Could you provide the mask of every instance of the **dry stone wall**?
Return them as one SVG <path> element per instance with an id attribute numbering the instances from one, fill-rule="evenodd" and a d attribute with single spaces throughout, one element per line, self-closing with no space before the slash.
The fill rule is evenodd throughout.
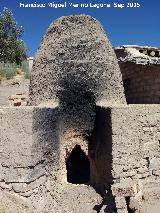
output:
<path id="1" fill-rule="evenodd" d="M 117 208 L 120 212 L 124 212 L 121 210 L 129 209 L 136 210 L 136 212 L 149 212 L 143 209 L 146 203 L 149 205 L 153 200 L 156 204 L 155 212 L 158 212 L 160 201 L 159 202 L 160 194 L 160 127 L 160 109 L 158 105 L 149 106 L 145 105 L 141 105 L 137 106 L 133 105 L 129 107 L 117 107 L 112 109 L 112 127 L 113 159 L 113 170 L 112 172 L 114 183 L 112 187 L 112 192 L 115 197 L 116 195 Z M 128 206 L 123 205 L 124 200 Z M 150 209 L 151 213 L 153 211 Z"/>
<path id="2" fill-rule="evenodd" d="M 159 124 L 160 120 L 159 107 L 158 105 L 148 106 L 143 105 L 139 106 L 134 105 L 126 108 L 117 108 L 112 110 L 112 119 L 113 149 L 113 158 L 114 172 L 119 176 L 114 176 L 115 179 L 126 178 L 138 179 L 151 178 L 155 179 L 159 177 L 160 161 L 160 143 L 160 128 Z"/>
<path id="3" fill-rule="evenodd" d="M 128 104 L 159 104 L 160 102 L 160 59 L 159 55 L 160 51 L 158 48 L 153 49 L 148 47 L 148 48 L 133 46 L 123 46 L 125 47 L 115 48 L 115 51 L 117 55 L 123 79 L 123 83 L 125 91 L 126 99 Z M 154 55 L 152 54 L 155 53 Z"/>

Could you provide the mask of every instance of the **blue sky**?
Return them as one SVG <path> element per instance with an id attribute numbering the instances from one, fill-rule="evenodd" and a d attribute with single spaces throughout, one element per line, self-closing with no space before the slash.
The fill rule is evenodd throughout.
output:
<path id="1" fill-rule="evenodd" d="M 2 11 L 4 7 L 10 8 L 11 9 L 18 24 L 24 27 L 25 31 L 23 38 L 28 48 L 28 56 L 34 56 L 36 52 L 40 42 L 50 23 L 59 17 L 64 15 L 79 14 L 88 14 L 93 16 L 99 20 L 103 26 L 113 46 L 117 46 L 127 44 L 134 44 L 152 46 L 160 47 L 160 0 L 106 0 L 66 0 L 67 4 L 68 3 L 111 3 L 112 7 L 114 3 L 124 3 L 125 5 L 129 2 L 136 2 L 142 5 L 138 8 L 128 8 L 126 7 L 122 9 L 113 7 L 109 8 L 102 8 L 98 9 L 90 8 L 71 8 L 71 7 L 55 9 L 56 8 L 20 8 L 19 5 L 21 3 L 45 3 L 54 2 L 51 0 L 39 0 L 35 1 L 31 0 L 0 0 L 0 11 Z M 55 3 L 64 3 L 65 0 L 54 0 Z"/>

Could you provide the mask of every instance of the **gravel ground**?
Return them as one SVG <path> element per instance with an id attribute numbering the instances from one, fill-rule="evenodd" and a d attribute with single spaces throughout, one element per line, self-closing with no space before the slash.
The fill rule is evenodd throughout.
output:
<path id="1" fill-rule="evenodd" d="M 16 96 L 18 94 L 26 95 L 24 96 L 26 97 L 25 104 L 26 102 L 28 97 L 29 89 L 29 81 L 31 81 L 27 79 L 23 79 L 22 77 L 17 77 L 11 80 L 5 80 L 1 82 L 0 87 L 0 106 L 13 106 L 13 100 L 9 100 L 10 98 L 8 97 Z M 22 95 L 18 96 L 20 97 Z"/>

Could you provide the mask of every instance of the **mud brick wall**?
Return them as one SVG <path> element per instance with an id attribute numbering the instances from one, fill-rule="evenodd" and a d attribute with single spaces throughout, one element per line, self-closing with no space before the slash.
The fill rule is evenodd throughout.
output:
<path id="1" fill-rule="evenodd" d="M 1 128 L 0 135 L 1 142 L 0 143 L 0 211 L 15 212 L 21 212 L 25 213 L 32 212 L 34 213 L 33 209 L 37 208 L 37 212 L 41 212 L 41 210 L 49 199 L 48 197 L 50 185 L 47 185 L 48 176 L 49 177 L 54 179 L 57 172 L 59 150 L 58 152 L 58 141 L 57 118 L 57 108 L 47 108 L 25 107 L 16 108 L 12 107 L 2 107 L 0 110 L 0 124 Z"/>
<path id="2" fill-rule="evenodd" d="M 121 69 L 126 98 L 128 104 L 159 104 L 160 102 L 160 66 L 156 65 L 139 65 L 132 62 L 119 62 L 120 67 Z"/>
<path id="3" fill-rule="evenodd" d="M 132 105 L 130 106 L 98 107 L 96 126 L 93 133 L 95 145 L 94 151 L 99 150 L 99 152 L 94 154 L 96 155 L 100 153 L 101 158 L 109 160 L 111 164 L 108 173 L 112 173 L 112 177 L 115 182 L 125 178 L 139 179 L 150 178 L 157 179 L 160 175 L 160 109 L 159 105 Z M 0 178 L 1 182 L 12 183 L 16 182 L 29 183 L 44 175 L 44 176 L 55 173 L 59 165 L 59 161 L 60 137 L 58 115 L 59 112 L 57 108 L 22 107 L 20 108 L 0 108 L 1 121 L 0 165 Z M 104 176 L 102 180 L 106 179 Z M 90 152 L 92 151 L 89 146 Z"/>
<path id="4" fill-rule="evenodd" d="M 75 208 L 82 209 L 82 212 L 91 212 L 90 209 L 93 209 L 94 205 L 101 202 L 101 196 L 91 187 L 80 185 L 65 184 L 63 179 L 63 186 L 61 179 L 61 174 L 60 170 L 62 170 L 60 162 L 60 150 L 61 142 L 60 144 L 59 115 L 59 111 L 57 107 L 53 108 L 29 107 L 22 107 L 18 108 L 12 107 L 2 107 L 0 110 L 0 187 L 0 212 L 42 213 L 59 212 L 73 212 L 74 203 L 78 203 L 77 207 Z M 68 199 L 72 200 L 68 206 Z M 79 203 L 79 202 L 84 203 L 79 207 Z M 88 201 L 87 205 L 83 205 Z M 74 209 L 76 213 L 79 211 Z M 77 198 L 80 200 L 77 202 Z"/>
<path id="5" fill-rule="evenodd" d="M 62 145 L 60 141 L 61 136 L 61 132 L 59 128 L 59 112 L 58 107 L 54 108 L 36 107 L 6 108 L 4 107 L 0 109 L 0 122 L 1 130 L 0 135 L 1 139 L 0 148 L 0 209 L 12 210 L 25 213 L 31 212 L 35 213 L 40 212 L 44 212 L 44 207 L 47 212 L 51 212 L 50 207 L 57 208 L 53 197 L 59 193 L 59 188 L 65 180 L 61 180 L 61 171 L 63 168 L 60 162 L 61 148 Z M 91 168 L 91 186 L 95 187 L 102 192 L 106 190 L 111 193 L 110 187 L 112 184 L 112 192 L 116 199 L 116 204 L 118 209 L 119 201 L 128 197 L 134 199 L 139 188 L 143 185 L 143 199 L 147 200 L 151 198 L 160 198 L 160 126 L 160 107 L 157 105 L 131 105 L 129 106 L 121 106 L 105 107 L 97 106 L 97 111 L 94 131 L 88 147 L 88 152 Z M 91 190 L 91 197 L 96 200 L 99 199 L 97 194 Z M 80 202 L 84 203 L 82 197 L 79 197 Z M 66 188 L 67 192 L 68 197 L 68 188 Z M 126 208 L 126 204 L 122 207 Z M 72 186 L 67 184 L 66 186 Z"/>
<path id="6" fill-rule="evenodd" d="M 116 107 L 111 109 L 112 115 L 112 146 L 113 168 L 112 175 L 115 182 L 118 182 L 123 179 L 139 180 L 146 179 L 154 181 L 159 179 L 160 175 L 160 107 L 157 105 L 149 105 L 151 106 L 143 105 L 133 105 L 129 107 Z"/>
<path id="7" fill-rule="evenodd" d="M 10 107 L 5 107 L 0 109 L 1 134 L 0 153 L 0 161 L 1 165 L 0 180 L 8 182 L 31 182 L 40 177 L 44 171 L 42 164 L 45 165 L 50 163 L 50 160 L 56 164 L 57 160 L 58 150 L 57 140 L 58 136 L 57 124 L 56 120 L 57 112 L 57 108 L 47 108 L 25 107 L 18 108 Z M 21 175 L 18 176 L 18 170 L 20 170 Z M 37 168 L 37 172 L 33 171 Z M 5 176 L 2 176 L 4 172 Z"/>
<path id="8" fill-rule="evenodd" d="M 133 210 L 135 212 L 153 212 L 153 209 L 148 210 L 148 206 L 145 211 L 145 203 L 150 204 L 148 203 L 155 202 L 156 207 L 154 212 L 159 212 L 158 207 L 160 195 L 160 126 L 160 107 L 157 105 L 131 105 L 128 107 L 116 107 L 111 109 L 112 119 L 112 179 L 113 177 L 112 192 L 113 196 L 115 196 L 115 200 L 118 213 L 125 212 L 133 212 L 129 210 Z"/>

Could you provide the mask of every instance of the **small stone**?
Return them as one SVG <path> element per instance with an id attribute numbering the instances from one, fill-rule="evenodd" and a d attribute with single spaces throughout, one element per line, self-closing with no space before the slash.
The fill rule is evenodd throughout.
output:
<path id="1" fill-rule="evenodd" d="M 21 106 L 21 101 L 19 100 L 15 100 L 13 105 L 16 106 Z"/>
<path id="2" fill-rule="evenodd" d="M 118 196 L 115 197 L 116 207 L 118 209 L 127 209 L 127 207 L 125 197 L 116 197 Z"/>

